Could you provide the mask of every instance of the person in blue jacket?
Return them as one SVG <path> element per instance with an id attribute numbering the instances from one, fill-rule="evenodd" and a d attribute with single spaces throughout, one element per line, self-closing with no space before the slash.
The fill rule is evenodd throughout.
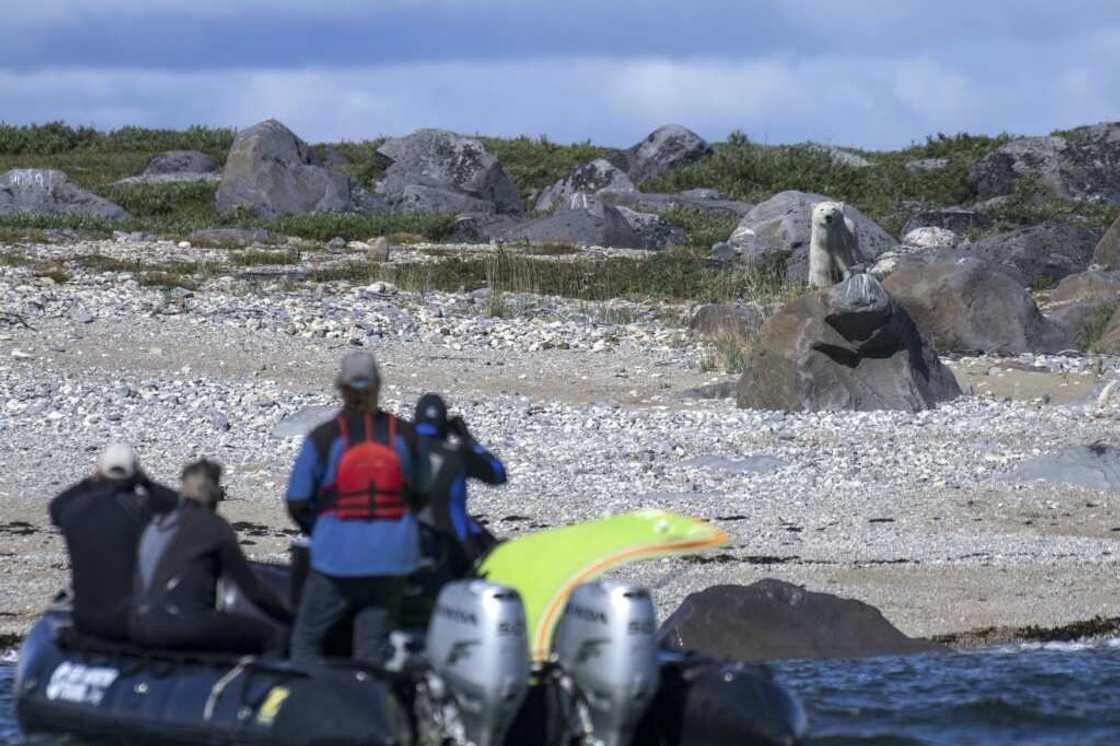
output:
<path id="1" fill-rule="evenodd" d="M 415 436 L 411 425 L 378 408 L 381 380 L 374 356 L 357 350 L 343 357 L 336 384 L 344 404 L 338 416 L 314 429 L 304 442 L 292 470 L 286 496 L 289 513 L 302 530 L 310 536 L 310 570 L 302 590 L 291 641 L 292 660 L 313 661 L 325 655 L 328 636 L 340 623 L 353 622 L 353 658 L 372 664 L 383 664 L 390 654 L 389 634 L 397 623 L 407 577 L 416 570 L 420 557 L 420 540 L 413 510 L 427 492 L 427 465 L 415 453 Z"/>
<path id="2" fill-rule="evenodd" d="M 413 419 L 420 457 L 427 461 L 430 478 L 428 506 L 420 513 L 421 521 L 442 535 L 453 538 L 458 542 L 467 562 L 472 564 L 494 544 L 494 537 L 469 515 L 467 508 L 467 480 L 473 479 L 492 485 L 503 485 L 507 480 L 506 469 L 499 459 L 477 442 L 461 416 L 448 417 L 446 403 L 438 394 L 427 393 L 418 400 Z"/>

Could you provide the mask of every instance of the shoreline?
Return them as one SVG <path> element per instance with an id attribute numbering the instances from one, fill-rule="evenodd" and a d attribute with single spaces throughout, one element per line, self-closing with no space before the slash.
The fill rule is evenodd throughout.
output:
<path id="1" fill-rule="evenodd" d="M 385 407 L 406 415 L 422 392 L 439 391 L 507 465 L 509 486 L 472 491 L 471 508 L 505 536 L 650 506 L 702 517 L 729 533 L 732 541 L 710 556 L 643 563 L 618 571 L 616 577 L 651 589 L 663 620 L 689 593 L 719 583 L 748 584 L 767 576 L 867 602 L 909 636 L 992 642 L 1120 616 L 1120 494 L 1057 483 L 1008 481 L 1007 474 L 1034 457 L 1117 437 L 1120 398 L 1098 403 L 1099 390 L 1120 378 L 1120 358 L 1093 356 L 944 357 L 968 395 L 924 412 L 790 412 L 739 410 L 731 400 L 698 399 L 689 392 L 730 378 L 707 365 L 713 345 L 687 326 L 697 304 L 616 300 L 598 302 L 508 293 L 499 305 L 473 292 L 409 292 L 345 282 L 247 281 L 215 251 L 210 273 L 194 290 L 145 286 L 131 273 L 88 260 L 93 255 L 137 262 L 168 250 L 168 243 L 93 241 L 17 248 L 70 265 L 61 284 L 24 266 L 0 267 L 0 308 L 29 322 L 0 327 L 0 456 L 9 467 L 0 475 L 0 527 L 8 582 L 0 593 L 0 634 L 21 633 L 66 578 L 65 548 L 46 520 L 46 501 L 88 471 L 96 451 L 111 439 L 135 442 L 152 477 L 171 483 L 183 462 L 206 455 L 224 462 L 232 499 L 222 506 L 252 559 L 283 560 L 289 527 L 280 500 L 299 440 L 298 419 L 335 402 L 329 381 L 344 349 L 371 349 L 383 367 Z M 337 262 L 339 257 L 325 253 L 312 261 Z"/>

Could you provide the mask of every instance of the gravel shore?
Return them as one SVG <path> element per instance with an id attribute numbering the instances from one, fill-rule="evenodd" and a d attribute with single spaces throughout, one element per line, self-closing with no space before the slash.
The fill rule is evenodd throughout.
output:
<path id="1" fill-rule="evenodd" d="M 183 462 L 206 454 L 227 464 L 231 499 L 224 507 L 253 558 L 282 559 L 291 529 L 280 499 L 298 442 L 298 422 L 334 402 L 330 383 L 338 358 L 348 348 L 370 349 L 382 363 L 387 408 L 406 414 L 423 391 L 443 391 L 479 437 L 506 461 L 512 480 L 504 489 L 474 488 L 471 505 L 499 535 L 509 535 L 641 507 L 660 507 L 708 518 L 732 534 L 731 544 L 710 556 L 650 562 L 620 571 L 619 576 L 651 586 L 664 616 L 688 593 L 719 582 L 749 583 L 767 575 L 867 601 L 910 635 L 934 635 L 996 625 L 1057 625 L 1098 616 L 1120 616 L 1120 494 L 1045 482 L 1019 484 L 999 478 L 1023 460 L 1062 448 L 1118 438 L 1120 396 L 1098 403 L 1097 392 L 1120 375 L 1117 359 L 1045 357 L 947 360 L 970 395 L 930 412 L 798 414 L 737 410 L 732 401 L 686 397 L 687 390 L 728 377 L 701 370 L 707 345 L 686 330 L 689 307 L 512 296 L 504 301 L 505 318 L 492 318 L 482 294 L 405 293 L 383 284 L 368 287 L 238 279 L 241 269 L 220 272 L 196 291 L 141 287 L 129 273 L 73 270 L 69 281 L 58 285 L 24 267 L 0 267 L 0 560 L 6 579 L 0 591 L 0 633 L 21 633 L 66 578 L 66 552 L 45 515 L 49 497 L 88 472 L 98 449 L 108 440 L 132 441 L 152 475 L 172 482 Z M 192 251 L 168 243 L 87 242 L 52 246 L 0 246 L 0 251 L 60 259 L 89 253 L 131 258 Z"/>

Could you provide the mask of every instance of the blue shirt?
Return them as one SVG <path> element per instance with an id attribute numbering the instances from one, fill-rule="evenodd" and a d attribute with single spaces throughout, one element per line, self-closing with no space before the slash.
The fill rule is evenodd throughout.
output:
<path id="1" fill-rule="evenodd" d="M 408 511 L 400 520 L 347 521 L 329 514 L 320 514 L 315 521 L 311 536 L 311 567 L 324 575 L 340 577 L 406 575 L 416 570 L 420 557 L 419 533 L 415 517 Z M 331 440 L 325 463 L 315 442 L 316 432 L 312 432 L 304 442 L 293 467 L 289 482 L 286 499 L 290 502 L 315 501 L 323 485 L 333 485 L 345 443 L 340 433 Z M 403 478 L 412 484 L 423 484 L 422 465 L 415 465 L 406 441 L 398 433 L 393 440 L 393 447 L 400 461 Z M 338 426 L 333 421 L 319 427 Z"/>

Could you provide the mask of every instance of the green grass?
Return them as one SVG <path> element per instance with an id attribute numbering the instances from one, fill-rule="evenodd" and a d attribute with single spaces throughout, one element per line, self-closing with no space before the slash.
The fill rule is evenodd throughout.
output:
<path id="1" fill-rule="evenodd" d="M 661 213 L 662 217 L 672 224 L 686 230 L 682 244 L 689 247 L 709 248 L 717 242 L 726 241 L 738 224 L 740 218 L 733 213 L 724 211 L 715 212 L 694 210 L 686 207 L 674 207 Z"/>
<path id="2" fill-rule="evenodd" d="M 299 260 L 297 253 L 284 250 L 278 251 L 252 250 L 242 250 L 229 252 L 229 262 L 233 265 L 242 267 L 272 265 L 282 265 L 297 264 Z"/>
<path id="3" fill-rule="evenodd" d="M 700 365 L 701 369 L 708 372 L 741 373 L 746 369 L 747 361 L 757 339 L 757 335 L 747 336 L 737 331 L 724 329 L 717 332 L 706 339 L 709 346 L 701 360 Z"/>
<path id="4" fill-rule="evenodd" d="M 726 302 L 738 299 L 783 299 L 797 294 L 803 285 L 788 282 L 780 271 L 722 270 L 705 267 L 700 251 L 668 250 L 643 259 L 615 257 L 593 261 L 565 261 L 528 257 L 509 250 L 467 258 L 455 256 L 438 262 L 391 265 L 355 263 L 313 271 L 308 279 L 319 282 L 342 281 L 366 284 L 379 280 L 391 282 L 405 290 L 424 292 L 435 290 L 456 292 L 488 287 L 495 293 L 527 293 L 559 296 L 594 301 L 625 297 L 708 302 Z"/>
<path id="5" fill-rule="evenodd" d="M 183 130 L 153 129 L 130 127 L 104 132 L 87 127 L 74 128 L 57 122 L 40 125 L 15 126 L 0 124 L 0 173 L 13 168 L 52 168 L 64 171 L 79 184 L 87 188 L 104 187 L 114 181 L 140 173 L 152 155 L 169 150 L 199 150 L 213 157 L 219 165 L 223 164 L 235 134 L 233 129 L 194 127 Z"/>
<path id="6" fill-rule="evenodd" d="M 1108 303 L 1094 307 L 1079 331 L 1078 337 L 1083 350 L 1090 352 L 1098 352 L 1098 344 L 1110 326 L 1110 322 L 1120 304 Z"/>

